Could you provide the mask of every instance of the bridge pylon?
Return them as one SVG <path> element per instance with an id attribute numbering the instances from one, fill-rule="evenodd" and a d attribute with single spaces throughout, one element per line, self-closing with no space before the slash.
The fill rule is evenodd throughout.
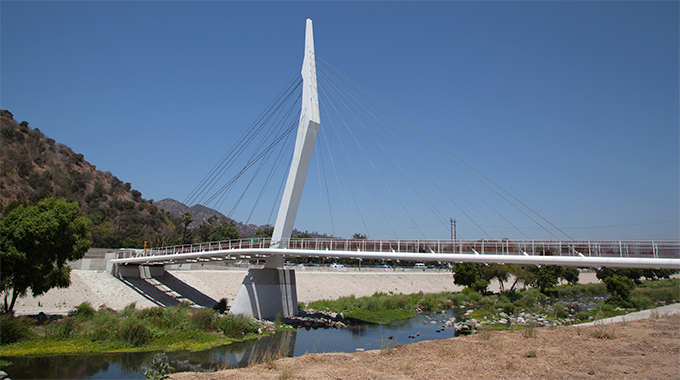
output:
<path id="1" fill-rule="evenodd" d="M 281 246 L 290 239 L 312 155 L 320 122 L 312 19 L 306 19 L 305 50 L 301 73 L 303 81 L 302 92 L 302 106 L 295 147 L 291 164 L 275 225 L 271 242 L 271 248 L 286 248 Z M 283 255 L 272 255 L 267 258 L 264 269 L 250 269 L 242 284 L 231 308 L 231 312 L 249 315 L 259 318 L 274 318 L 278 313 L 283 317 L 295 316 L 298 312 L 294 270 L 283 269 Z"/>

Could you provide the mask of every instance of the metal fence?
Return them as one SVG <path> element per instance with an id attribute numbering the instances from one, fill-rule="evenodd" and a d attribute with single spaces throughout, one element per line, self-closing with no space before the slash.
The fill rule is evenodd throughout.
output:
<path id="1" fill-rule="evenodd" d="M 354 239 L 322 239 L 306 238 L 304 239 L 289 239 L 278 242 L 278 248 L 338 251 L 417 253 L 425 253 L 442 254 L 461 253 L 543 256 L 624 257 L 671 258 L 680 258 L 680 241 L 641 241 L 637 240 L 597 241 L 519 240 L 380 240 Z M 143 257 L 242 249 L 269 249 L 273 241 L 267 238 L 250 238 L 245 239 L 145 249 L 123 250 L 119 252 L 118 258 Z"/>

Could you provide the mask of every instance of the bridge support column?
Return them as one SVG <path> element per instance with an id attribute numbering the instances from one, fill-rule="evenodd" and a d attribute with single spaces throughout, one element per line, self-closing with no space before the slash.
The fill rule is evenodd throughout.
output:
<path id="1" fill-rule="evenodd" d="M 164 266 L 160 265 L 136 265 L 133 264 L 129 265 L 114 265 L 112 268 L 112 273 L 115 277 L 119 278 L 123 277 L 132 278 L 145 278 L 160 277 L 164 275 Z"/>
<path id="2" fill-rule="evenodd" d="M 261 269 L 249 269 L 248 273 L 244 279 L 229 312 L 236 314 L 242 314 L 259 319 L 274 319 L 278 314 L 282 317 L 290 317 L 298 314 L 295 274 L 294 270 L 278 268 L 265 268 Z"/>

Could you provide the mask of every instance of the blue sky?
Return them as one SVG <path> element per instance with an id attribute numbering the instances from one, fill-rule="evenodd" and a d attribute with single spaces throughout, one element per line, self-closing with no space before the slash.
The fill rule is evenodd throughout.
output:
<path id="1" fill-rule="evenodd" d="M 352 79 L 576 239 L 679 239 L 679 228 L 679 4 L 675 2 L 127 2 L 1 2 L 1 59 L 0 106 L 82 155 L 101 170 L 109 171 L 142 192 L 146 199 L 172 198 L 183 200 L 301 67 L 305 19 L 313 18 L 317 55 Z M 301 210 L 296 228 L 323 232 L 314 210 Z M 442 211 L 460 220 L 460 233 L 466 233 L 465 219 L 453 209 Z M 448 238 L 448 230 L 439 228 L 427 237 Z M 470 230 L 465 238 L 482 237 Z M 233 216 L 244 221 L 247 213 Z"/>

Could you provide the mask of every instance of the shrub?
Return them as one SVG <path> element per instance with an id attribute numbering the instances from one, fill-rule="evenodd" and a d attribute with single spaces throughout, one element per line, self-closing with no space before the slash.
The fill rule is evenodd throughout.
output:
<path id="1" fill-rule="evenodd" d="M 247 316 L 239 314 L 229 314 L 219 319 L 217 324 L 218 330 L 224 333 L 225 336 L 237 339 L 243 338 L 243 336 L 249 333 L 257 333 L 259 326 L 257 322 Z"/>
<path id="2" fill-rule="evenodd" d="M 75 307 L 75 312 L 72 316 L 79 321 L 84 321 L 91 320 L 97 313 L 95 309 L 91 306 L 89 302 L 84 302 L 79 305 Z"/>
<path id="3" fill-rule="evenodd" d="M 630 295 L 631 291 L 635 288 L 635 284 L 633 280 L 627 277 L 616 274 L 614 276 L 608 277 L 603 280 L 604 281 L 608 291 L 611 293 L 611 302 L 621 306 L 626 307 L 630 305 Z"/>
<path id="4" fill-rule="evenodd" d="M 124 307 L 124 308 L 122 311 L 122 315 L 127 317 L 131 316 L 135 313 L 136 309 L 136 302 L 133 302 Z"/>
<path id="5" fill-rule="evenodd" d="M 149 368 L 145 370 L 142 374 L 145 378 L 152 380 L 161 380 L 166 378 L 174 369 L 168 362 L 166 359 L 159 355 L 155 355 L 153 359 L 151 364 Z"/>
<path id="6" fill-rule="evenodd" d="M 48 330 L 47 334 L 57 339 L 66 339 L 77 333 L 79 326 L 75 319 L 70 317 L 66 317 L 56 323 Z"/>
<path id="7" fill-rule="evenodd" d="M 630 297 L 630 304 L 635 308 L 639 310 L 646 309 L 651 307 L 654 306 L 654 303 L 650 297 L 645 294 L 642 294 L 638 293 L 636 294 L 632 294 Z"/>
<path id="8" fill-rule="evenodd" d="M 214 310 L 220 313 L 225 313 L 227 309 L 227 305 L 228 301 L 227 298 L 221 298 L 219 302 L 215 305 L 213 306 L 213 310 Z M 299 302 L 298 305 L 299 310 L 304 308 L 304 303 L 302 303 L 302 308 Z"/>
<path id="9" fill-rule="evenodd" d="M 192 328 L 207 332 L 215 330 L 217 325 L 217 316 L 214 310 L 210 309 L 200 309 L 192 312 L 190 317 L 190 321 Z"/>
<path id="10" fill-rule="evenodd" d="M 151 332 L 147 326 L 141 321 L 134 318 L 128 318 L 121 323 L 119 329 L 119 338 L 124 342 L 129 345 L 136 347 L 140 346 L 148 342 L 152 336 Z"/>
<path id="11" fill-rule="evenodd" d="M 10 315 L 6 314 L 1 316 L 0 321 L 0 345 L 4 345 L 14 343 L 32 337 L 31 327 L 32 325 L 31 321 L 23 317 L 19 318 L 15 318 Z"/>

